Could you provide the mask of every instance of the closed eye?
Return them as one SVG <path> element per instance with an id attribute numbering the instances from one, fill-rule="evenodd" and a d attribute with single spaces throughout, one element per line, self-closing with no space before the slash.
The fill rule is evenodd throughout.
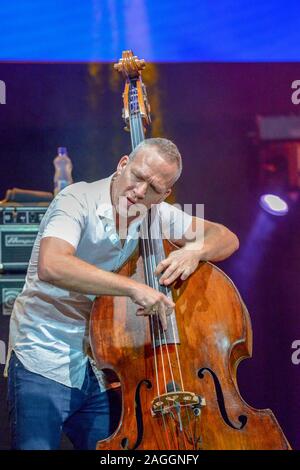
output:
<path id="1" fill-rule="evenodd" d="M 138 173 L 133 172 L 133 174 L 136 180 L 139 181 L 146 181 L 146 177 L 145 179 L 142 175 L 136 174 Z M 151 184 L 150 186 L 152 190 L 156 192 L 157 194 L 161 194 L 164 192 L 162 191 L 153 185 Z"/>
<path id="2" fill-rule="evenodd" d="M 161 194 L 161 191 L 157 190 L 159 189 L 157 188 L 152 185 L 151 184 L 151 188 L 158 194 Z"/>

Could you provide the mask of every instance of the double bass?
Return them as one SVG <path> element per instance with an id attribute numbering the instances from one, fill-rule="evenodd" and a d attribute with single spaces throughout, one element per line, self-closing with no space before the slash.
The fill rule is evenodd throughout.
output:
<path id="1" fill-rule="evenodd" d="M 170 287 L 161 286 L 154 274 L 157 264 L 178 247 L 167 240 L 163 240 L 160 224 L 153 207 L 142 224 L 139 247 L 118 272 L 161 291 L 175 302 L 174 312 L 168 317 L 167 330 L 163 330 L 157 315 L 146 317 L 135 315 L 138 307 L 127 297 L 100 296 L 93 303 L 90 321 L 90 341 L 92 353 L 99 368 L 114 371 L 121 385 L 122 407 L 119 423 L 112 435 L 96 444 L 98 450 L 153 450 L 290 449 L 289 443 L 270 409 L 258 410 L 246 404 L 239 393 L 236 374 L 239 363 L 252 354 L 252 332 L 249 314 L 236 287 L 226 274 L 209 262 L 201 262 L 195 272 L 184 282 L 178 282 Z M 136 147 L 145 137 L 145 129 L 150 121 L 150 110 L 141 73 L 146 64 L 134 56 L 131 51 L 125 51 L 115 68 L 125 76 L 124 105 L 123 115 L 131 136 L 132 149 Z"/>

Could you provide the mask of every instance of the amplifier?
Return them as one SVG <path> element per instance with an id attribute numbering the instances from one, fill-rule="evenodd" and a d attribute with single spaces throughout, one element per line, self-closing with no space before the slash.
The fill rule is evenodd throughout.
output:
<path id="1" fill-rule="evenodd" d="M 0 420 L 1 424 L 0 441 L 0 449 L 10 449 L 9 436 L 9 423 L 8 410 L 6 398 L 7 392 L 7 379 L 3 377 L 4 368 L 7 358 L 8 349 L 9 327 L 10 317 L 15 300 L 17 296 L 23 288 L 25 280 L 25 275 L 21 274 L 18 275 L 14 274 L 8 274 L 4 275 L 0 275 Z"/>
<path id="2" fill-rule="evenodd" d="M 47 209 L 47 206 L 26 206 L 0 205 L 0 272 L 4 273 L 17 271 L 20 272 L 25 272 L 27 269 L 33 245 L 39 229 L 39 225 Z"/>
<path id="3" fill-rule="evenodd" d="M 18 205 L 18 206 L 11 204 L 6 203 L 4 204 L 0 204 L 0 225 L 35 225 L 39 225 L 47 209 L 48 204 L 45 206 L 32 206 Z"/>
<path id="4" fill-rule="evenodd" d="M 5 364 L 8 342 L 9 321 L 15 300 L 18 295 L 22 290 L 25 282 L 25 274 L 7 274 L 5 275 L 0 275 L 0 364 Z"/>

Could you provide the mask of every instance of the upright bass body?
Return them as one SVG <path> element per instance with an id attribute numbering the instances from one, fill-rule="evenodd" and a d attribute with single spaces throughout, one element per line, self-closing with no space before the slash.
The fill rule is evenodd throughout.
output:
<path id="1" fill-rule="evenodd" d="M 113 369 L 120 379 L 122 393 L 122 413 L 118 428 L 112 436 L 98 443 L 98 449 L 173 449 L 195 449 L 289 449 L 289 445 L 271 410 L 257 410 L 247 405 L 240 396 L 237 386 L 236 369 L 242 359 L 251 356 L 252 336 L 249 315 L 238 292 L 228 277 L 211 263 L 201 263 L 194 274 L 185 282 L 173 289 L 173 298 L 176 303 L 176 319 L 179 339 L 177 343 L 153 348 L 151 329 L 148 318 L 135 315 L 137 307 L 126 297 L 101 297 L 96 300 L 91 314 L 91 347 L 99 367 Z M 142 281 L 144 277 L 143 259 L 136 254 L 123 267 L 119 273 Z M 166 255 L 174 248 L 165 240 Z M 168 390 L 166 395 L 160 390 Z"/>

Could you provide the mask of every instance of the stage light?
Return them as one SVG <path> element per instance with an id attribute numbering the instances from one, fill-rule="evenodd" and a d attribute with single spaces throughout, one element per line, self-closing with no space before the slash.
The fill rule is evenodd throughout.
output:
<path id="1" fill-rule="evenodd" d="M 272 194 L 265 194 L 260 197 L 260 205 L 264 211 L 276 216 L 283 216 L 287 214 L 289 210 L 288 204 L 281 198 L 279 196 Z"/>
<path id="2" fill-rule="evenodd" d="M 283 216 L 287 214 L 291 208 L 300 202 L 300 116 L 294 115 L 288 116 L 257 116 L 257 139 L 259 154 L 259 168 L 258 193 L 260 196 L 260 205 L 263 210 L 268 213 L 277 216 Z"/>

